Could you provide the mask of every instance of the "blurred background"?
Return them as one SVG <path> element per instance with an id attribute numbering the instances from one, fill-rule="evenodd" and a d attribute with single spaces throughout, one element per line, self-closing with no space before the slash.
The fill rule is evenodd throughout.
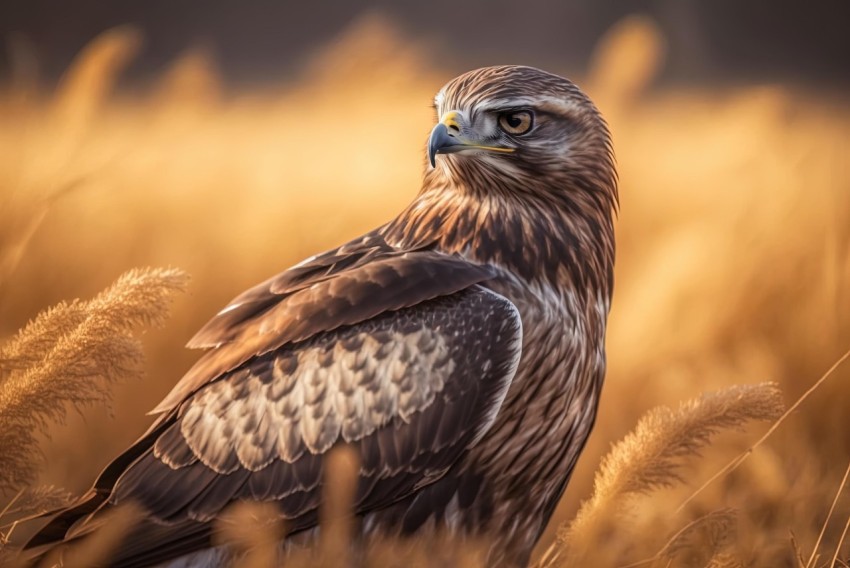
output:
<path id="1" fill-rule="evenodd" d="M 190 45 L 202 45 L 214 52 L 218 69 L 229 87 L 266 85 L 290 78 L 314 52 L 329 43 L 367 11 L 387 16 L 406 41 L 427 41 L 429 58 L 442 69 L 465 69 L 494 61 L 523 63 L 575 72 L 584 69 L 598 39 L 609 27 L 627 14 L 642 13 L 651 16 L 663 31 L 671 47 L 663 74 L 665 79 L 691 82 L 772 80 L 847 85 L 850 78 L 847 62 L 850 40 L 846 30 L 850 7 L 840 0 L 814 0 L 803 5 L 787 0 L 711 0 L 633 0 L 629 2 L 596 2 L 592 0 L 547 0 L 518 3 L 507 0 L 431 0 L 427 2 L 326 0 L 318 10 L 299 3 L 268 0 L 237 2 L 193 0 L 122 3 L 87 0 L 65 3 L 54 0 L 32 0 L 28 2 L 6 2 L 0 9 L 0 32 L 37 54 L 39 70 L 48 83 L 66 71 L 75 54 L 97 34 L 115 25 L 131 23 L 143 33 L 147 44 L 123 78 L 136 85 L 156 79 L 164 67 Z M 0 69 L 7 78 L 16 66 L 13 52 Z"/>
<path id="2" fill-rule="evenodd" d="M 141 434 L 151 419 L 145 416 L 198 356 L 181 347 L 206 320 L 241 290 L 316 252 L 363 233 L 394 215 L 419 189 L 433 94 L 452 76 L 477 66 L 505 63 L 531 64 L 572 78 L 591 95 L 611 123 L 620 173 L 617 282 L 608 338 L 610 367 L 597 426 L 543 544 L 588 494 L 600 456 L 650 408 L 735 383 L 777 381 L 791 403 L 850 346 L 850 39 L 847 2 L 645 0 L 632 2 L 550 1 L 327 2 L 317 9 L 290 2 L 66 2 L 36 0 L 0 4 L 0 200 L 0 338 L 9 336 L 41 310 L 64 299 L 91 297 L 130 267 L 178 266 L 193 275 L 189 293 L 178 299 L 169 325 L 146 335 L 147 377 L 118 387 L 112 409 L 93 408 L 51 431 L 43 446 L 47 464 L 41 480 L 81 493 L 110 458 Z M 776 565 L 791 565 L 789 535 L 811 550 L 850 457 L 849 370 L 841 369 L 739 470 L 710 487 L 680 518 L 727 506 L 740 508 L 739 532 L 742 550 L 775 551 Z M 639 505 L 634 527 L 668 521 L 682 498 L 754 440 L 757 431 L 723 438 L 688 475 L 688 484 Z M 838 518 L 847 519 L 850 504 L 840 501 Z M 841 526 L 828 528 L 827 538 L 837 538 Z"/>

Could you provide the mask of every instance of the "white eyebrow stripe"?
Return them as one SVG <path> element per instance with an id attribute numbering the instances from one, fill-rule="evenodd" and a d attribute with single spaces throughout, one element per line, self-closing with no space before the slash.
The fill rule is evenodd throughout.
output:
<path id="1" fill-rule="evenodd" d="M 556 109 L 566 113 L 578 109 L 579 105 L 574 101 L 564 98 L 548 96 L 539 96 L 535 97 L 521 97 L 506 99 L 496 99 L 484 101 L 477 105 L 475 110 L 479 112 L 485 112 L 504 109 L 528 107 L 539 107 L 543 106 Z"/>
<path id="2" fill-rule="evenodd" d="M 523 98 L 499 99 L 495 99 L 484 101 L 476 106 L 476 110 L 481 111 L 486 111 L 509 108 L 528 107 L 532 106 L 540 100 L 536 98 L 522 97 Z"/>
<path id="3" fill-rule="evenodd" d="M 440 109 L 444 99 L 445 95 L 444 91 L 440 90 L 436 95 L 434 99 L 434 103 L 435 107 L 439 110 Z"/>

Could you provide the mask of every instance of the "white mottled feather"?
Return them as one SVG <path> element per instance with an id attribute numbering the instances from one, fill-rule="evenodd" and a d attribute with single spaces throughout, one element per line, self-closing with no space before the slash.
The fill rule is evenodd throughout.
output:
<path id="1" fill-rule="evenodd" d="M 390 332 L 387 340 L 379 341 L 368 333 L 361 334 L 362 346 L 354 351 L 348 350 L 339 342 L 329 351 L 323 346 L 305 347 L 294 353 L 277 358 L 272 369 L 272 381 L 243 370 L 230 378 L 212 383 L 194 395 L 184 408 L 181 432 L 193 453 L 209 467 L 220 473 L 230 473 L 237 467 L 229 457 L 234 451 L 239 464 L 248 470 L 259 471 L 277 458 L 293 464 L 305 451 L 315 454 L 326 452 L 340 437 L 347 442 L 359 440 L 398 416 L 405 421 L 432 403 L 436 394 L 443 390 L 445 377 L 450 376 L 455 364 L 448 356 L 446 340 L 440 332 L 423 327 L 410 333 Z M 293 372 L 287 373 L 285 367 L 293 365 L 287 358 L 295 358 L 297 364 Z"/>

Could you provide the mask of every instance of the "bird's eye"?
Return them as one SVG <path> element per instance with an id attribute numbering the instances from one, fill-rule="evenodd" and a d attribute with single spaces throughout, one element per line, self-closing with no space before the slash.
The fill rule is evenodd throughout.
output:
<path id="1" fill-rule="evenodd" d="M 529 111 L 513 111 L 500 114 L 498 120 L 500 128 L 508 134 L 517 135 L 521 135 L 530 131 L 533 125 L 533 114 Z"/>

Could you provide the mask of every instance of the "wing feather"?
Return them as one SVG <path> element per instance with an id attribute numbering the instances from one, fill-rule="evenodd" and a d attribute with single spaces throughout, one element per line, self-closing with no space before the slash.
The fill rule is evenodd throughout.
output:
<path id="1" fill-rule="evenodd" d="M 131 567 L 178 556 L 209 545 L 208 523 L 234 500 L 276 500 L 292 532 L 315 525 L 321 488 L 323 454 L 335 444 L 350 443 L 362 456 L 356 503 L 358 514 L 384 507 L 439 479 L 460 456 L 489 428 L 511 382 L 520 354 L 522 331 L 518 310 L 506 299 L 477 285 L 497 274 L 493 267 L 470 264 L 461 258 L 428 251 L 394 251 L 378 238 L 363 238 L 367 246 L 347 245 L 295 268 L 240 296 L 193 339 L 194 345 L 214 345 L 157 409 L 164 412 L 144 436 L 104 470 L 91 493 L 73 508 L 57 516 L 30 544 L 37 547 L 72 533 L 86 534 L 86 526 L 95 523 L 100 509 L 132 499 L 148 509 L 147 532 L 136 532 L 117 563 Z M 166 536 L 150 524 L 163 523 L 174 529 Z M 152 535 L 164 539 L 161 547 L 152 551 Z"/>
<path id="2" fill-rule="evenodd" d="M 171 410 L 206 383 L 237 367 L 251 358 L 271 351 L 289 343 L 303 341 L 319 333 L 358 323 L 386 312 L 409 307 L 433 298 L 449 295 L 494 277 L 497 273 L 492 266 L 472 264 L 462 258 L 429 251 L 390 254 L 314 282 L 308 286 L 280 295 L 269 292 L 270 296 L 258 301 L 264 308 L 248 318 L 233 322 L 229 311 L 223 314 L 228 326 L 222 329 L 224 322 L 212 321 L 204 335 L 204 341 L 192 341 L 193 345 L 210 343 L 217 346 L 203 355 L 153 412 L 158 413 Z"/>
<path id="3" fill-rule="evenodd" d="M 488 424 L 509 385 L 518 356 L 521 323 L 514 307 L 493 293 L 479 287 L 317 336 L 306 342 L 291 345 L 257 358 L 199 390 L 181 405 L 179 416 L 158 440 L 149 456 L 132 466 L 116 485 L 112 500 L 139 499 L 162 521 L 204 520 L 224 502 L 207 497 L 219 480 L 231 498 L 264 498 L 314 490 L 321 482 L 320 456 L 338 442 L 357 443 L 363 458 L 361 476 L 391 479 L 411 491 L 422 478 L 451 464 Z M 206 476 L 214 480 L 193 499 L 204 507 L 189 507 L 183 516 L 157 508 L 179 489 L 159 479 L 164 475 L 187 478 L 185 492 Z M 295 378 L 292 388 L 276 388 L 292 379 L 281 371 L 285 367 Z M 345 435 L 344 418 L 359 425 Z M 283 511 L 292 520 L 310 511 Z M 275 473 L 287 464 L 292 465 L 291 476 Z M 469 348 L 470 342 L 480 344 L 474 356 Z M 281 366 L 276 362 L 293 358 L 297 361 Z M 413 473 L 407 482 L 396 476 Z M 353 353 L 343 345 L 360 347 Z M 161 473 L 149 477 L 148 468 Z M 357 335 L 361 341 L 343 341 Z"/>

